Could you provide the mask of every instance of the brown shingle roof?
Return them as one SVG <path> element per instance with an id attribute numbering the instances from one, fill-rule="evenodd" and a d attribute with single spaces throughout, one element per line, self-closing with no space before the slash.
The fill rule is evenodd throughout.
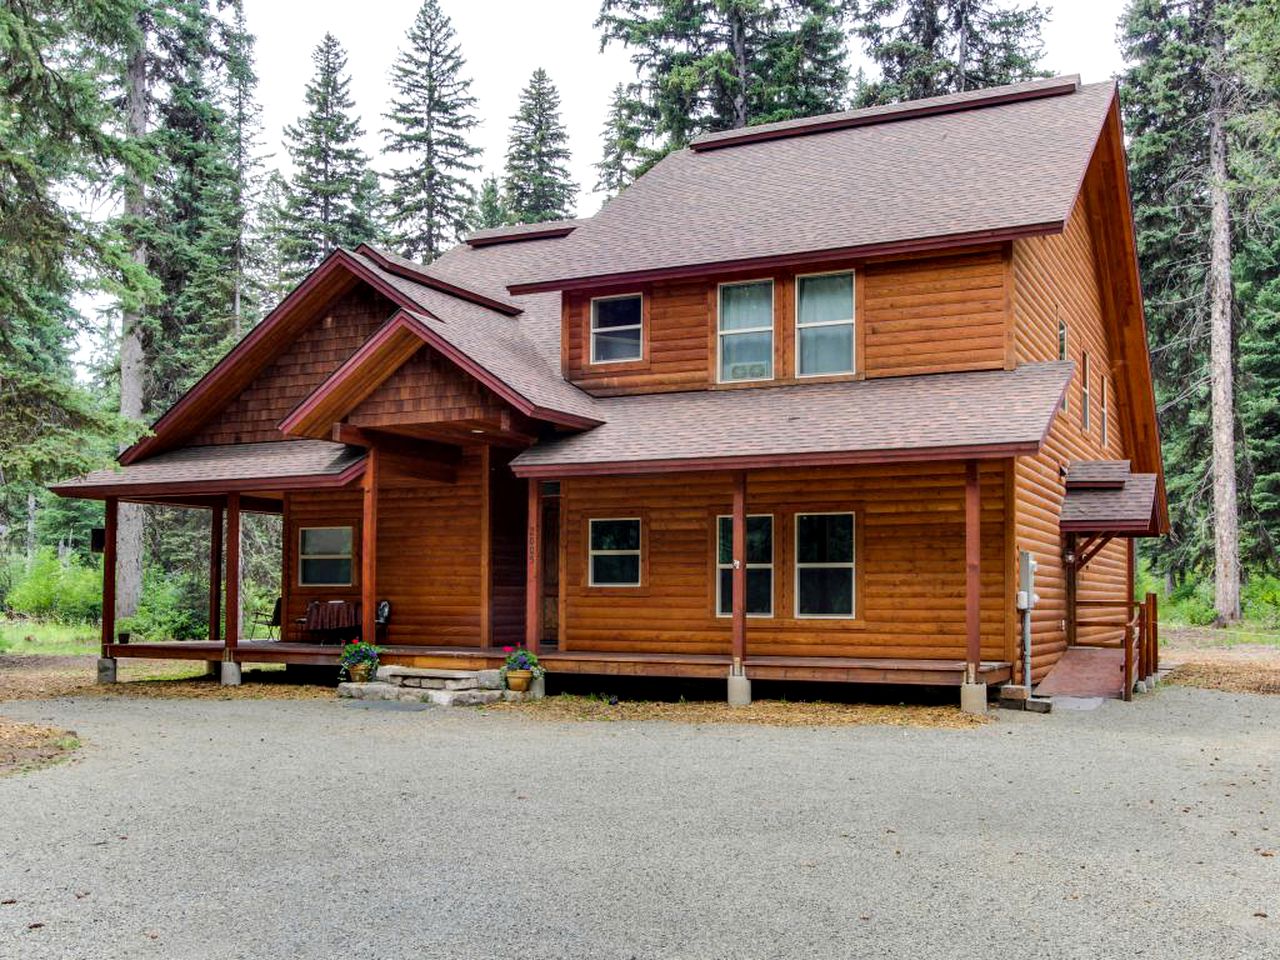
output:
<path id="1" fill-rule="evenodd" d="M 672 153 L 559 243 L 558 258 L 534 283 L 509 280 L 513 292 L 547 288 L 585 279 L 826 253 L 867 251 L 905 243 L 1059 231 L 1069 215 L 1114 95 L 1114 83 L 1081 86 L 1075 93 L 777 139 L 700 152 L 688 149 Z"/>
<path id="2" fill-rule="evenodd" d="M 1129 474 L 1120 488 L 1076 488 L 1067 490 L 1060 512 L 1060 527 L 1065 533 L 1093 533 L 1136 536 L 1158 536 L 1159 532 L 1155 509 L 1157 478 L 1155 474 Z"/>
<path id="3" fill-rule="evenodd" d="M 477 230 L 467 235 L 465 241 L 468 245 L 475 247 L 520 242 L 531 240 L 566 236 L 583 223 L 585 219 L 571 219 L 567 220 L 547 221 L 536 223 L 518 224 Z"/>
<path id="4" fill-rule="evenodd" d="M 165 493 L 228 492 L 232 491 L 318 485 L 343 485 L 362 471 L 365 452 L 362 448 L 321 440 L 306 439 L 229 445 L 211 445 L 179 448 L 127 466 L 103 469 L 51 487 L 59 495 L 85 497 L 119 495 L 123 496 Z"/>
<path id="5" fill-rule="evenodd" d="M 738 466 L 928 459 L 1031 453 L 1038 449 L 1058 408 L 1074 365 L 1067 361 L 1023 365 L 1012 371 L 983 371 L 782 387 L 705 391 L 611 398 L 596 401 L 606 423 L 591 430 L 531 448 L 518 456 L 512 466 L 521 475 L 562 475 L 704 469 Z"/>
<path id="6" fill-rule="evenodd" d="M 1122 487 L 1130 475 L 1130 460 L 1098 460 L 1096 461 L 1073 461 L 1069 463 L 1065 483 L 1068 488 L 1093 488 Z"/>

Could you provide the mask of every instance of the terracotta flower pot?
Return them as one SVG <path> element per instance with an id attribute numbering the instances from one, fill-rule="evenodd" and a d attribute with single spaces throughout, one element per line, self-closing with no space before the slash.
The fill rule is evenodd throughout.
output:
<path id="1" fill-rule="evenodd" d="M 367 682 L 370 677 L 372 669 L 372 664 L 365 662 L 351 665 L 347 667 L 347 672 L 352 682 Z"/>
<path id="2" fill-rule="evenodd" d="M 518 692 L 524 692 L 528 690 L 533 677 L 531 670 L 507 670 L 506 677 L 507 686 L 510 690 Z"/>

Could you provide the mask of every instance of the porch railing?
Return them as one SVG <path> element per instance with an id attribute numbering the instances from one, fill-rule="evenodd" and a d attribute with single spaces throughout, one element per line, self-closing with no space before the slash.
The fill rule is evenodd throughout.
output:
<path id="1" fill-rule="evenodd" d="M 1123 677 L 1123 700 L 1131 700 L 1136 680 L 1156 675 L 1159 668 L 1158 603 L 1155 593 L 1149 593 L 1141 600 L 1114 601 L 1110 600 L 1081 600 L 1076 602 L 1076 608 L 1119 611 L 1123 612 L 1110 616 L 1076 618 L 1076 627 L 1117 627 L 1123 630 L 1120 640 L 1107 640 L 1077 639 L 1076 645 L 1084 647 L 1122 648 L 1124 652 Z"/>

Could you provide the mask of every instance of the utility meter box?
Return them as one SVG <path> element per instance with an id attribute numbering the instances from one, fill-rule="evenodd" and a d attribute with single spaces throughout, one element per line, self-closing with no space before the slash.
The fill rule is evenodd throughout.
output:
<path id="1" fill-rule="evenodd" d="M 1019 551 L 1019 587 L 1016 600 L 1017 610 L 1029 610 L 1035 607 L 1040 598 L 1034 593 L 1035 581 L 1035 574 L 1038 564 L 1029 551 Z"/>

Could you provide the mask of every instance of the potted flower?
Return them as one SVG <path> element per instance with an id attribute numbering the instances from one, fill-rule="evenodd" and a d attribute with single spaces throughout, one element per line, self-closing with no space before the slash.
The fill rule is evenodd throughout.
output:
<path id="1" fill-rule="evenodd" d="M 373 644 L 362 641 L 353 641 L 344 645 L 340 658 L 340 675 L 344 675 L 354 682 L 366 682 L 377 670 L 381 648 Z"/>
<path id="2" fill-rule="evenodd" d="M 509 689 L 513 691 L 524 692 L 528 690 L 532 680 L 544 676 L 546 670 L 540 665 L 537 655 L 522 646 L 512 647 L 504 647 L 506 659 L 501 672 Z"/>

